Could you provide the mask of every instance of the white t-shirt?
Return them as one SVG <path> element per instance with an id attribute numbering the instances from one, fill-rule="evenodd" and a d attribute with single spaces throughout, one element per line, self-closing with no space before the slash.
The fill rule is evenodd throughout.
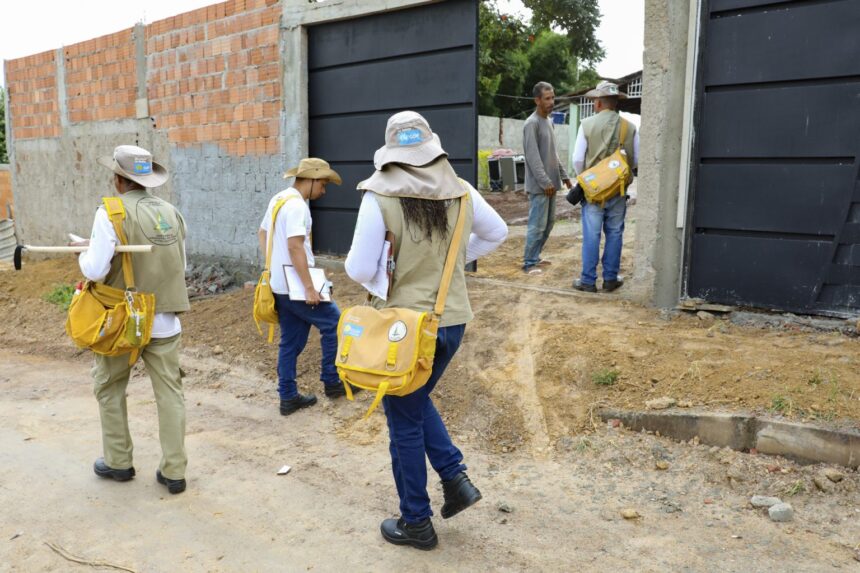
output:
<path id="1" fill-rule="evenodd" d="M 278 213 L 275 224 L 270 272 L 271 276 L 271 287 L 273 292 L 279 294 L 288 294 L 283 265 L 292 265 L 288 249 L 288 238 L 298 236 L 304 236 L 304 244 L 308 267 L 313 267 L 315 262 L 310 239 L 312 228 L 312 220 L 309 206 L 296 189 L 291 187 L 274 195 L 270 201 L 259 228 L 269 234 L 271 224 L 272 210 L 276 202 L 282 198 L 293 197 L 284 203 Z"/>

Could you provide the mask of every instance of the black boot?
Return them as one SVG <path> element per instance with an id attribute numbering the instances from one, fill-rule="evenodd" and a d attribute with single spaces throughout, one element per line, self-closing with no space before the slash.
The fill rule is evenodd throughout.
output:
<path id="1" fill-rule="evenodd" d="M 116 481 L 122 482 L 131 480 L 135 475 L 135 470 L 133 466 L 127 469 L 115 469 L 107 466 L 103 458 L 98 458 L 94 463 L 94 473 L 99 477 L 112 479 Z"/>
<path id="2" fill-rule="evenodd" d="M 402 517 L 398 519 L 387 519 L 382 522 L 381 527 L 381 533 L 385 540 L 396 545 L 410 545 L 413 547 L 424 550 L 429 550 L 435 547 L 438 543 L 438 538 L 429 517 L 422 521 L 416 524 L 407 524 Z"/>
<path id="3" fill-rule="evenodd" d="M 172 494 L 178 494 L 184 492 L 186 488 L 186 480 L 184 479 L 175 480 L 164 477 L 159 469 L 156 472 L 156 478 L 159 483 L 166 486 L 168 490 Z"/>
<path id="4" fill-rule="evenodd" d="M 444 503 L 441 510 L 441 515 L 445 520 L 453 516 L 474 504 L 482 498 L 480 491 L 473 485 L 468 477 L 464 472 L 461 472 L 450 480 L 442 481 L 444 497 Z"/>
<path id="5" fill-rule="evenodd" d="M 295 397 L 288 400 L 280 400 L 280 415 L 289 415 L 302 408 L 311 406 L 317 403 L 317 399 L 315 395 L 311 394 L 305 395 L 299 394 Z"/>

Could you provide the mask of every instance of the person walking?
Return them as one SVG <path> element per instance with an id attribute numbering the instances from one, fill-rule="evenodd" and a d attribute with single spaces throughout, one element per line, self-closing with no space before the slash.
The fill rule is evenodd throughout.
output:
<path id="1" fill-rule="evenodd" d="M 507 227 L 502 219 L 472 186 L 457 178 L 437 135 L 433 133 L 426 119 L 416 112 L 404 111 L 389 117 L 385 132 L 385 145 L 377 150 L 374 157 L 375 173 L 357 186 L 364 191 L 352 244 L 344 266 L 348 276 L 360 284 L 370 281 L 375 274 L 387 231 L 394 234 L 393 250 L 395 262 L 390 293 L 386 300 L 374 298 L 372 302 L 376 308 L 397 307 L 429 312 L 433 311 L 456 221 L 461 208 L 467 210 L 463 236 L 470 239 L 461 243 L 438 333 L 431 375 L 425 386 L 406 396 L 384 396 L 383 401 L 389 433 L 393 475 L 400 502 L 400 517 L 382 521 L 380 534 L 390 543 L 430 550 L 439 543 L 431 519 L 433 513 L 427 491 L 426 457 L 441 479 L 444 497 L 440 515 L 447 519 L 476 503 L 482 496 L 467 476 L 462 453 L 454 444 L 431 398 L 431 394 L 463 340 L 466 325 L 473 317 L 466 288 L 464 265 L 495 250 L 507 237 Z"/>
<path id="2" fill-rule="evenodd" d="M 586 97 L 594 100 L 594 115 L 583 120 L 577 134 L 573 157 L 574 168 L 578 174 L 589 169 L 614 153 L 620 146 L 627 156 L 632 176 L 638 164 L 639 135 L 635 125 L 621 117 L 617 110 L 619 100 L 626 99 L 627 95 L 620 91 L 617 85 L 610 82 L 601 82 L 596 88 L 586 93 Z M 596 282 L 601 230 L 605 237 L 602 265 L 603 276 L 602 291 L 609 292 L 617 290 L 625 283 L 618 275 L 620 267 L 628 195 L 618 195 L 601 204 L 584 202 L 582 208 L 582 269 L 580 278 L 574 281 L 573 288 L 585 292 L 597 292 Z M 622 121 L 627 124 L 624 141 L 620 142 Z"/>
<path id="3" fill-rule="evenodd" d="M 553 128 L 549 116 L 554 106 L 555 93 L 552 85 L 546 82 L 538 82 L 532 90 L 536 109 L 526 120 L 523 127 L 523 142 L 525 161 L 525 189 L 529 202 L 529 211 L 522 271 L 530 275 L 542 273 L 540 267 L 550 264 L 549 260 L 541 259 L 540 255 L 554 225 L 556 193 L 561 187 L 563 182 L 566 188 L 570 189 L 572 185 L 567 173 L 558 156 Z"/>
<path id="4" fill-rule="evenodd" d="M 187 458 L 184 442 L 186 421 L 183 387 L 179 364 L 181 325 L 178 315 L 190 309 L 185 282 L 185 222 L 179 211 L 168 202 L 151 194 L 147 189 L 162 186 L 169 178 L 166 168 L 152 160 L 151 152 L 136 146 L 122 145 L 115 148 L 112 156 L 99 157 L 98 162 L 113 172 L 113 185 L 122 202 L 124 213 L 122 229 L 130 244 L 156 245 L 152 253 L 130 256 L 137 290 L 155 294 L 155 312 L 150 343 L 140 351 L 140 355 L 151 381 L 156 401 L 162 457 L 155 477 L 172 495 L 185 491 Z M 94 354 L 94 393 L 98 402 L 102 429 L 103 455 L 94 462 L 94 471 L 97 476 L 122 482 L 134 479 L 136 472 L 133 463 L 133 445 L 128 426 L 126 391 L 132 366 L 128 355 L 110 356 Z M 96 211 L 91 238 L 75 245 L 90 245 L 79 257 L 79 267 L 87 279 L 121 289 L 126 288 L 121 256 L 115 256 L 115 247 L 121 242 L 103 206 Z"/>
<path id="5" fill-rule="evenodd" d="M 314 267 L 315 261 L 311 243 L 312 219 L 308 202 L 324 196 L 327 183 L 341 184 L 341 177 L 323 159 L 307 158 L 301 160 L 298 166 L 286 172 L 284 178 L 295 178 L 293 185 L 274 195 L 269 202 L 258 233 L 261 250 L 266 253 L 269 233 L 273 233 L 272 242 L 270 286 L 274 295 L 280 330 L 280 339 L 277 372 L 281 415 L 289 415 L 300 409 L 311 406 L 317 402 L 315 394 L 299 394 L 296 379 L 298 357 L 307 345 L 311 325 L 319 329 L 322 353 L 320 377 L 327 397 L 336 398 L 345 395 L 345 390 L 338 377 L 335 365 L 335 357 L 337 346 L 337 327 L 340 311 L 334 301 L 325 302 L 315 287 L 309 269 Z M 294 268 L 304 288 L 304 300 L 292 300 L 289 295 L 289 289 L 286 277 L 287 267 Z M 272 215 L 275 205 L 282 200 L 283 204 L 277 213 L 273 226 Z"/>

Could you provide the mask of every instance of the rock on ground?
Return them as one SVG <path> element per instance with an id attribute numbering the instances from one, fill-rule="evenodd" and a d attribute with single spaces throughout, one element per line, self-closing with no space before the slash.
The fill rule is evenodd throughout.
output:
<path id="1" fill-rule="evenodd" d="M 779 503 L 769 508 L 768 512 L 771 520 L 775 522 L 787 522 L 792 520 L 794 515 L 793 509 L 791 505 L 787 503 Z"/>
<path id="2" fill-rule="evenodd" d="M 750 498 L 750 503 L 753 507 L 758 508 L 769 508 L 778 504 L 781 504 L 782 502 L 779 498 L 775 497 L 763 496 L 757 495 Z"/>

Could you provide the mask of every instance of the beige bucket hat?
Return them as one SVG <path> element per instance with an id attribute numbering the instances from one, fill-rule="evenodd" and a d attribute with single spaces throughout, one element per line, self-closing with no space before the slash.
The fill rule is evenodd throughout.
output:
<path id="1" fill-rule="evenodd" d="M 389 163 L 400 163 L 413 166 L 422 166 L 430 163 L 439 157 L 447 154 L 442 147 L 440 139 L 436 134 L 432 132 L 426 119 L 418 113 L 413 111 L 404 111 L 393 115 L 388 120 L 385 133 L 385 145 L 377 150 L 374 155 L 374 166 L 378 170 Z"/>
<path id="2" fill-rule="evenodd" d="M 600 83 L 593 89 L 589 91 L 584 96 L 588 98 L 615 97 L 622 100 L 629 98 L 626 93 L 620 91 L 617 85 L 611 82 L 605 81 Z"/>
<path id="3" fill-rule="evenodd" d="M 135 182 L 147 188 L 153 188 L 161 186 L 168 180 L 169 176 L 167 169 L 153 160 L 150 152 L 140 147 L 131 145 L 120 145 L 115 148 L 112 156 L 102 156 L 97 159 L 98 163 L 117 174 Z"/>
<path id="4" fill-rule="evenodd" d="M 293 177 L 311 179 L 325 179 L 338 185 L 342 183 L 340 175 L 330 167 L 329 163 L 324 160 L 317 158 L 305 158 L 300 161 L 298 166 L 287 171 L 283 177 L 285 179 Z"/>

